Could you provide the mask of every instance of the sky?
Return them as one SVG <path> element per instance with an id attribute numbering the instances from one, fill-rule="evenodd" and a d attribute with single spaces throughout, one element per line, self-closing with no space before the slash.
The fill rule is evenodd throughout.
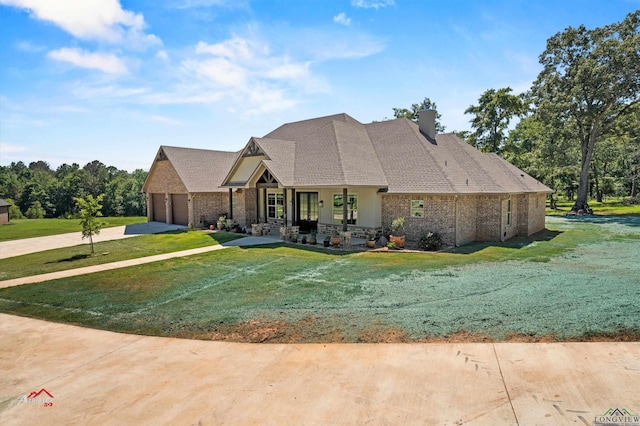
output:
<path id="1" fill-rule="evenodd" d="M 261 137 L 285 123 L 344 112 L 363 123 L 393 118 L 393 107 L 407 107 L 428 97 L 436 104 L 446 131 L 470 130 L 471 116 L 463 112 L 487 90 L 511 87 L 516 94 L 528 90 L 540 71 L 539 56 L 544 50 L 548 38 L 570 26 L 593 28 L 621 21 L 629 13 L 640 8 L 640 0 L 249 0 L 0 0 L 0 165 L 44 160 L 54 169 L 65 163 L 83 165 L 94 160 L 125 170 L 149 169 L 160 145 L 231 151 L 241 150 L 252 136 Z"/>

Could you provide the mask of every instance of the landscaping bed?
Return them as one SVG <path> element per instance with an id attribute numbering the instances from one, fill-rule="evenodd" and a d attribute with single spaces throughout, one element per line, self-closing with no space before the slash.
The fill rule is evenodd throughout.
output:
<path id="1" fill-rule="evenodd" d="M 376 342 L 467 341 L 640 340 L 640 216 L 617 216 L 613 217 L 547 218 L 547 230 L 528 238 L 516 238 L 504 243 L 476 243 L 445 253 L 404 253 L 394 256 L 370 252 L 351 253 L 284 245 L 229 249 L 190 257 L 67 279 L 0 290 L 0 311 L 51 320 L 131 333 L 190 338 L 254 342 Z"/>

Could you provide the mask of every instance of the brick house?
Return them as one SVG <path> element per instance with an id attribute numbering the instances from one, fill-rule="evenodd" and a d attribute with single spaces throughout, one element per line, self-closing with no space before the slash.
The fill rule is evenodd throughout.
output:
<path id="1" fill-rule="evenodd" d="M 11 205 L 11 204 L 7 202 L 3 199 L 0 199 L 0 224 L 8 224 L 10 220 L 9 213 L 9 209 Z"/>
<path id="2" fill-rule="evenodd" d="M 409 240 L 417 240 L 430 231 L 441 233 L 446 245 L 460 245 L 473 241 L 501 241 L 517 235 L 530 235 L 543 229 L 545 221 L 545 198 L 552 190 L 496 155 L 482 153 L 453 134 L 435 134 L 435 111 L 421 111 L 418 123 L 403 119 L 362 124 L 345 113 L 285 124 L 262 138 L 251 138 L 242 151 L 233 153 L 200 150 L 198 162 L 189 165 L 185 148 L 160 147 L 168 162 L 160 173 L 157 156 L 144 190 L 149 196 L 150 211 L 165 208 L 165 216 L 150 213 L 149 220 L 170 220 L 168 194 L 199 193 L 188 188 L 178 169 L 189 168 L 194 180 L 207 180 L 206 194 L 213 199 L 216 193 L 218 202 L 210 206 L 214 213 L 227 209 L 239 224 L 246 226 L 253 223 L 296 224 L 303 231 L 317 230 L 321 234 L 336 230 L 351 231 L 353 236 L 362 237 L 371 232 L 380 233 L 388 230 L 394 217 L 405 216 L 405 232 Z M 192 224 L 196 218 L 209 212 L 193 206 Z M 165 204 L 154 201 L 154 192 L 165 195 Z M 173 187 L 181 179 L 184 187 Z M 187 209 L 194 202 L 187 199 Z"/>

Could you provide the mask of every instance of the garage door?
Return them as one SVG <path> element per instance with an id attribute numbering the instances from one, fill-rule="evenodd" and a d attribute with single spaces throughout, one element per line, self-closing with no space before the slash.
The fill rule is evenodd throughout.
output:
<path id="1" fill-rule="evenodd" d="M 187 226 L 189 222 L 188 213 L 188 196 L 185 194 L 172 194 L 172 207 L 173 223 L 176 224 Z"/>
<path id="2" fill-rule="evenodd" d="M 165 194 L 159 193 L 151 194 L 152 198 L 153 214 L 153 221 L 165 223 L 166 221 Z"/>

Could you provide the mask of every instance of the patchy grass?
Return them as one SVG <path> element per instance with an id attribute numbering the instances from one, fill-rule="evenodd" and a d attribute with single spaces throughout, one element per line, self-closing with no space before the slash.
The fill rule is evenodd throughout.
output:
<path id="1" fill-rule="evenodd" d="M 640 262 L 640 219 L 598 223 L 550 217 L 547 230 L 530 238 L 514 239 L 505 244 L 477 244 L 442 253 L 346 253 L 283 245 L 230 249 L 158 263 L 0 290 L 0 312 L 4 312 L 130 333 L 193 338 L 258 342 L 337 342 L 434 341 L 466 335 L 485 340 L 530 341 L 619 339 L 633 340 L 640 336 Z"/>
<path id="2" fill-rule="evenodd" d="M 9 224 L 4 225 L 0 225 L 0 241 L 5 241 L 44 236 L 75 232 L 81 232 L 82 228 L 78 219 L 12 219 Z M 103 224 L 103 228 L 127 225 L 132 224 L 146 222 L 146 217 L 136 216 L 138 217 L 104 217 L 100 219 Z"/>
<path id="3" fill-rule="evenodd" d="M 95 243 L 95 255 L 88 254 L 88 245 L 83 245 L 40 252 L 0 260 L 0 280 L 4 280 L 71 269 L 160 254 L 219 244 L 239 238 L 239 234 L 202 232 L 173 231 L 164 233 L 145 235 L 117 240 Z"/>

